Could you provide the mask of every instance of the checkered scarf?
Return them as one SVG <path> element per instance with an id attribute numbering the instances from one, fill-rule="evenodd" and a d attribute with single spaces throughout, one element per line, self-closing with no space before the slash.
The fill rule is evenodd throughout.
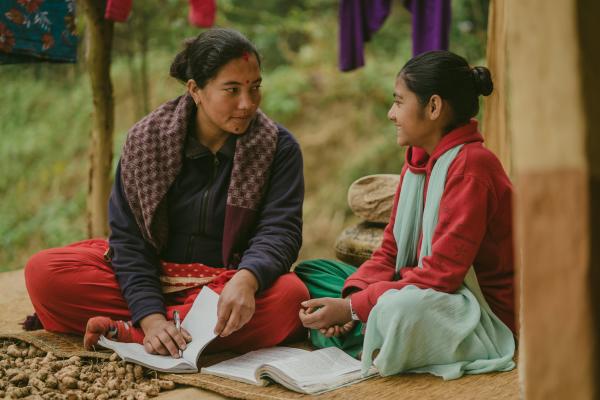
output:
<path id="1" fill-rule="evenodd" d="M 167 200 L 167 192 L 181 170 L 183 161 L 185 140 L 188 130 L 188 123 L 193 120 L 192 115 L 196 111 L 196 106 L 191 96 L 187 94 L 163 104 L 133 126 L 129 132 L 123 150 L 121 160 L 121 176 L 126 197 L 143 237 L 159 251 L 166 243 L 168 235 Z M 255 212 L 259 207 L 265 190 L 270 168 L 276 149 L 278 127 L 265 114 L 258 110 L 256 116 L 245 134 L 239 137 L 236 143 L 232 173 L 228 192 L 226 212 L 233 207 Z"/>

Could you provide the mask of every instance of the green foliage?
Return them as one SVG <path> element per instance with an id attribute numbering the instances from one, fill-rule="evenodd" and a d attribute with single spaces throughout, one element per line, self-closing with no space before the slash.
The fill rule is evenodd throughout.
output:
<path id="1" fill-rule="evenodd" d="M 261 108 L 270 115 L 277 116 L 277 119 L 283 122 L 288 121 L 299 114 L 301 110 L 301 98 L 303 93 L 309 85 L 307 74 L 296 73 L 293 68 L 286 66 L 281 66 L 275 70 L 266 77 L 262 86 L 265 94 L 261 104 Z"/>
<path id="2" fill-rule="evenodd" d="M 384 26 L 366 45 L 366 67 L 343 74 L 337 68 L 337 0 L 224 0 L 218 2 L 217 25 L 235 27 L 248 36 L 257 46 L 263 57 L 263 108 L 271 117 L 287 126 L 299 140 L 304 154 L 306 186 L 304 244 L 301 257 L 332 257 L 333 242 L 343 227 L 354 220 L 346 204 L 347 187 L 361 176 L 376 173 L 400 173 L 404 152 L 395 144 L 395 130 L 387 119 L 396 74 L 411 55 L 410 15 L 397 0 Z M 85 238 L 85 200 L 87 188 L 87 150 L 89 143 L 92 105 L 88 80 L 82 63 L 76 66 L 39 64 L 0 67 L 0 242 L 0 270 L 20 268 L 31 254 L 43 248 L 62 245 Z M 183 92 L 184 88 L 168 75 L 169 66 L 184 38 L 197 35 L 201 30 L 190 26 L 187 21 L 187 4 L 177 0 L 164 0 L 160 2 L 136 1 L 130 22 L 115 25 L 115 33 L 112 72 L 115 100 L 115 166 L 127 131 L 144 112 Z M 487 0 L 453 0 L 453 26 L 451 34 L 451 49 L 465 56 L 474 64 L 484 61 Z M 146 56 L 147 82 L 140 78 L 144 63 L 142 53 L 144 45 L 148 51 Z M 140 102 L 146 84 L 147 104 Z"/>
<path id="3" fill-rule="evenodd" d="M 36 69 L 17 66 L 3 67 L 0 82 L 2 89 L 0 115 L 2 123 L 2 139 L 0 143 L 0 220 L 0 270 L 22 267 L 25 252 L 40 249 L 39 245 L 56 246 L 84 238 L 84 220 L 86 181 L 85 167 L 91 108 L 89 88 L 79 77 L 68 77 L 75 71 L 73 66 L 49 66 L 42 72 L 46 79 L 38 79 Z M 79 112 L 73 113 L 75 107 Z"/>
<path id="4" fill-rule="evenodd" d="M 452 22 L 450 36 L 450 50 L 465 57 L 472 65 L 483 65 L 485 62 L 485 53 L 487 26 L 489 0 L 462 0 L 452 2 Z"/>

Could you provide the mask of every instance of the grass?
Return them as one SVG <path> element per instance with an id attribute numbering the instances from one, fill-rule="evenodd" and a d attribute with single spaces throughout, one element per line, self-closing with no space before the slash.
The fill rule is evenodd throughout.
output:
<path id="1" fill-rule="evenodd" d="M 36 76 L 36 68 L 3 67 L 0 82 L 2 88 L 0 103 L 1 138 L 0 143 L 0 249 L 0 269 L 7 270 L 22 267 L 26 255 L 44 247 L 56 246 L 84 238 L 85 221 L 82 214 L 85 204 L 86 176 L 81 167 L 85 164 L 90 121 L 91 105 L 88 87 L 78 78 L 56 79 L 64 74 L 73 74 L 73 66 L 52 66 L 43 80 Z"/>

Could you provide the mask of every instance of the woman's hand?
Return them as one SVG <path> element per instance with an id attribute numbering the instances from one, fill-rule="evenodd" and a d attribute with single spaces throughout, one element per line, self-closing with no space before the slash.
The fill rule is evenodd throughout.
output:
<path id="1" fill-rule="evenodd" d="M 305 301 L 300 304 L 305 308 L 300 310 L 299 315 L 304 327 L 314 329 L 327 329 L 326 335 L 329 331 L 333 327 L 332 336 L 336 333 L 335 325 L 343 326 L 347 323 L 352 322 L 350 304 L 349 298 L 344 299 L 336 298 L 319 298 Z M 338 334 L 342 334 L 342 330 L 338 327 Z"/>
<path id="2" fill-rule="evenodd" d="M 185 350 L 187 342 L 192 340 L 191 335 L 185 330 L 178 331 L 172 321 L 167 321 L 164 315 L 160 314 L 152 314 L 147 316 L 140 321 L 140 325 L 145 334 L 144 343 L 144 347 L 147 352 L 151 354 L 170 355 L 174 358 L 179 358 L 179 350 Z"/>
<path id="3" fill-rule="evenodd" d="M 243 268 L 237 272 L 225 286 L 219 297 L 217 312 L 218 320 L 214 330 L 214 334 L 225 337 L 238 330 L 246 324 L 252 317 L 255 311 L 255 294 L 258 289 L 258 282 L 253 273 Z"/>

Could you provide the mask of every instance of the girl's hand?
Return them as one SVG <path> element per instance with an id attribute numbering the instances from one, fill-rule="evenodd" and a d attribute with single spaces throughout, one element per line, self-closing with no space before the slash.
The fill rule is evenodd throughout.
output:
<path id="1" fill-rule="evenodd" d="M 352 320 L 342 325 L 337 325 L 327 328 L 323 328 L 319 331 L 325 336 L 329 338 L 334 337 L 342 336 L 348 334 L 354 328 L 356 321 Z"/>
<path id="2" fill-rule="evenodd" d="M 176 329 L 175 324 L 171 321 L 166 320 L 165 316 L 161 314 L 152 314 L 140 320 L 140 325 L 145 334 L 143 343 L 146 351 L 151 354 L 170 355 L 174 358 L 179 358 L 179 350 L 185 350 L 187 342 L 192 340 L 191 335 L 182 328 L 180 332 Z"/>
<path id="3" fill-rule="evenodd" d="M 351 312 L 349 299 L 331 298 L 319 298 L 305 301 L 300 304 L 305 308 L 300 310 L 299 315 L 304 327 L 314 329 L 328 329 L 337 325 L 343 325 L 351 321 Z"/>

